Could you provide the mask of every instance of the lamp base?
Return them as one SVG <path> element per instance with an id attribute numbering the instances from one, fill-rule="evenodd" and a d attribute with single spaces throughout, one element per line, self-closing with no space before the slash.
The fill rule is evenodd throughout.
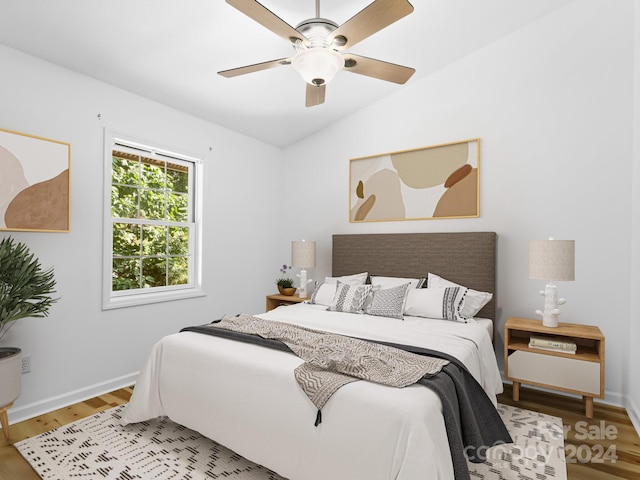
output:
<path id="1" fill-rule="evenodd" d="M 298 296 L 301 298 L 308 298 L 307 284 L 312 282 L 312 280 L 308 280 L 307 277 L 307 271 L 304 269 L 302 269 L 297 276 L 300 278 L 300 285 L 298 289 Z"/>
<path id="2" fill-rule="evenodd" d="M 567 301 L 563 298 L 558 298 L 557 293 L 557 286 L 548 283 L 543 291 L 542 289 L 539 293 L 545 297 L 544 304 L 544 310 L 537 310 L 534 312 L 542 317 L 542 325 L 548 327 L 558 327 L 558 317 L 560 314 L 560 310 L 558 306 L 563 304 Z"/>

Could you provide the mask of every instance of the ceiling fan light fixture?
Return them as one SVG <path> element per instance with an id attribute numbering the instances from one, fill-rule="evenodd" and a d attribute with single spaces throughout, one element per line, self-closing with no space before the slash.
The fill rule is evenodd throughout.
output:
<path id="1" fill-rule="evenodd" d="M 321 47 L 314 47 L 298 52 L 293 58 L 291 64 L 294 69 L 298 72 L 307 83 L 317 86 L 324 85 L 333 79 L 337 72 L 344 67 L 344 60 L 341 54 L 329 48 Z"/>

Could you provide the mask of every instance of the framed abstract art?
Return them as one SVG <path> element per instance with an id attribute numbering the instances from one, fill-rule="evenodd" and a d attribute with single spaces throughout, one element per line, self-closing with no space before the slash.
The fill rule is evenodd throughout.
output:
<path id="1" fill-rule="evenodd" d="M 70 190 L 69 186 L 70 154 L 70 145 L 67 143 L 12 131 L 0 129 L 0 230 L 27 231 L 69 232 Z"/>
<path id="2" fill-rule="evenodd" d="M 420 148 L 351 159 L 349 174 L 349 222 L 363 222 L 479 217 L 479 192 L 480 138 L 467 140 Z"/>

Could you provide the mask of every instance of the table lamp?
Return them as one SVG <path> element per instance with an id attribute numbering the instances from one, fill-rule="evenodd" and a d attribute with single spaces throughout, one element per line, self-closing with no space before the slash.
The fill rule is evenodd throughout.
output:
<path id="1" fill-rule="evenodd" d="M 534 240 L 529 242 L 529 278 L 545 280 L 549 283 L 539 293 L 545 297 L 544 304 L 544 310 L 536 310 L 535 313 L 541 316 L 543 325 L 549 327 L 558 327 L 559 306 L 565 303 L 565 298 L 558 298 L 556 286 L 553 281 L 572 281 L 576 278 L 574 273 L 575 253 L 575 240 L 556 240 L 551 238 L 547 240 Z"/>
<path id="2" fill-rule="evenodd" d="M 300 280 L 300 286 L 298 292 L 298 296 L 305 299 L 308 295 L 307 290 L 307 284 L 313 280 L 307 279 L 307 273 L 306 268 L 311 268 L 315 267 L 316 249 L 316 241 L 311 241 L 302 240 L 300 241 L 292 241 L 292 266 L 301 269 L 297 275 Z"/>

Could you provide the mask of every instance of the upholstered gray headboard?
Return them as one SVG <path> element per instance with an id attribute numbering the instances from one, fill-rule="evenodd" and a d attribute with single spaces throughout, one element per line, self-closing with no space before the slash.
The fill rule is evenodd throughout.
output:
<path id="1" fill-rule="evenodd" d="M 417 233 L 395 234 L 333 234 L 332 269 L 332 276 L 348 275 L 367 271 L 371 275 L 411 277 L 425 277 L 430 272 L 457 283 L 476 290 L 493 293 L 493 299 L 479 312 L 478 317 L 489 318 L 495 321 L 496 288 L 496 232 L 464 232 L 460 233 Z"/>

